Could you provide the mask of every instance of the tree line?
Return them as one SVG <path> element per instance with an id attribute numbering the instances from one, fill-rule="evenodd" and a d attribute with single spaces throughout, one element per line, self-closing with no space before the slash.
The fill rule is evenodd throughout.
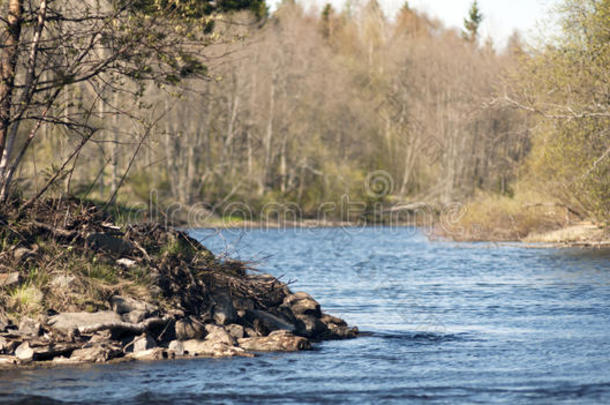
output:
<path id="1" fill-rule="evenodd" d="M 285 0 L 271 14 L 262 1 L 122 1 L 42 1 L 36 2 L 4 1 L 1 98 L 2 196 L 7 199 L 10 191 L 34 198 L 43 192 L 122 202 L 148 202 L 190 205 L 203 204 L 218 215 L 233 202 L 244 202 L 256 213 L 268 202 L 298 205 L 305 215 L 314 216 L 322 203 L 339 202 L 345 196 L 367 203 L 425 203 L 440 206 L 468 200 L 483 192 L 512 197 L 524 183 L 571 207 L 585 218 L 610 218 L 608 115 L 608 0 L 567 0 L 562 3 L 563 29 L 561 37 L 535 48 L 524 44 L 515 32 L 505 49 L 496 49 L 492 41 L 478 34 L 482 16 L 475 1 L 461 31 L 445 27 L 438 21 L 406 5 L 392 19 L 384 15 L 377 1 L 351 1 L 340 11 L 329 5 L 318 11 L 291 0 Z M 370 173 L 383 173 L 382 190 L 370 191 Z M 21 17 L 14 19 L 17 2 L 21 4 Z M 16 21 L 22 32 L 16 35 Z"/>

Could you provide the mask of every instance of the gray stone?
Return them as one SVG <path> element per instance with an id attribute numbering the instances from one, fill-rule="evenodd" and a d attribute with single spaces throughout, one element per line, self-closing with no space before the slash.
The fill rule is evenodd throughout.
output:
<path id="1" fill-rule="evenodd" d="M 169 343 L 168 349 L 173 352 L 178 356 L 182 356 L 186 353 L 185 352 L 184 346 L 182 342 L 177 340 L 174 340 Z"/>
<path id="2" fill-rule="evenodd" d="M 126 322 L 133 323 L 137 323 L 141 322 L 147 318 L 147 312 L 138 310 L 137 310 L 129 312 L 123 315 L 122 314 L 122 319 Z"/>
<path id="3" fill-rule="evenodd" d="M 226 293 L 217 293 L 213 295 L 215 303 L 213 310 L 213 318 L 216 323 L 223 325 L 229 324 L 235 322 L 238 318 L 237 313 L 233 304 L 231 297 Z"/>
<path id="4" fill-rule="evenodd" d="M 228 333 L 233 337 L 237 339 L 245 337 L 245 331 L 243 326 L 236 324 L 230 324 L 225 327 Z"/>
<path id="5" fill-rule="evenodd" d="M 176 357 L 173 352 L 169 352 L 165 349 L 160 347 L 155 347 L 157 348 L 153 348 L 141 351 L 130 353 L 128 357 L 129 358 L 140 361 L 150 361 L 163 360 L 168 359 Z"/>
<path id="6" fill-rule="evenodd" d="M 179 340 L 200 339 L 206 337 L 206 331 L 202 323 L 196 320 L 189 318 L 186 318 L 176 321 L 175 326 L 175 334 L 177 339 Z"/>
<path id="7" fill-rule="evenodd" d="M 91 362 L 98 363 L 105 362 L 122 354 L 121 350 L 115 347 L 108 345 L 95 345 L 90 347 L 74 350 L 70 358 L 71 361 L 80 362 Z"/>
<path id="8" fill-rule="evenodd" d="M 261 336 L 252 328 L 246 327 L 245 330 L 246 337 L 256 337 Z"/>
<path id="9" fill-rule="evenodd" d="M 118 296 L 114 296 L 110 299 L 110 303 L 113 310 L 119 314 L 125 314 L 134 311 L 142 311 L 148 314 L 154 313 L 157 309 L 154 305 L 128 297 Z"/>
<path id="10" fill-rule="evenodd" d="M 134 337 L 133 346 L 133 352 L 135 353 L 155 348 L 157 347 L 155 340 L 147 334 L 144 334 L 135 338 Z"/>
<path id="11" fill-rule="evenodd" d="M 239 346 L 246 350 L 268 352 L 272 351 L 289 352 L 311 349 L 311 344 L 306 338 L 293 335 L 291 332 L 283 330 L 277 330 L 265 337 L 251 337 L 238 339 Z"/>
<path id="12" fill-rule="evenodd" d="M 232 346 L 236 344 L 235 338 L 228 333 L 227 330 L 220 326 L 210 324 L 206 324 L 205 328 L 207 332 L 206 340 L 208 341 L 220 343 Z"/>
<path id="13" fill-rule="evenodd" d="M 296 333 L 299 335 L 304 336 L 311 338 L 321 338 L 325 336 L 328 332 L 328 327 L 321 320 L 314 316 L 310 315 L 296 315 L 299 321 L 297 325 L 297 329 Z"/>
<path id="14" fill-rule="evenodd" d="M 257 319 L 270 331 L 278 330 L 282 330 L 295 331 L 296 328 L 294 324 L 288 321 L 270 313 L 266 311 L 258 310 L 254 310 L 250 312 L 252 312 L 253 316 Z"/>
<path id="15" fill-rule="evenodd" d="M 101 324 L 122 322 L 120 315 L 113 311 L 100 311 L 92 313 L 86 312 L 61 313 L 50 317 L 48 321 L 48 325 L 56 329 L 66 332 L 70 332 L 75 329 L 91 327 Z"/>
<path id="16" fill-rule="evenodd" d="M 319 303 L 315 300 L 308 294 L 304 292 L 297 292 L 286 297 L 283 302 L 283 305 L 291 308 L 292 312 L 296 315 L 310 315 L 319 318 L 322 316 L 320 307 Z"/>
<path id="17" fill-rule="evenodd" d="M 0 355 L 0 366 L 15 365 L 18 363 L 18 359 L 14 356 Z"/>
<path id="18" fill-rule="evenodd" d="M 62 289 L 66 289 L 70 288 L 73 284 L 75 280 L 75 277 L 66 275 L 57 275 L 52 279 L 51 284 L 54 287 Z"/>
<path id="19" fill-rule="evenodd" d="M 11 272 L 7 273 L 0 273 L 0 287 L 10 287 L 18 284 L 22 281 L 21 280 L 19 272 Z"/>
<path id="20" fill-rule="evenodd" d="M 207 340 L 197 340 L 189 340 L 182 342 L 185 352 L 192 356 L 217 357 L 233 357 L 235 356 L 252 357 L 253 355 L 247 352 L 242 348 L 214 341 Z"/>
<path id="21" fill-rule="evenodd" d="M 22 362 L 26 363 L 32 361 L 34 357 L 34 351 L 30 346 L 28 342 L 24 342 L 15 349 L 15 357 Z"/>
<path id="22" fill-rule="evenodd" d="M 128 269 L 136 265 L 136 261 L 131 259 L 125 258 L 121 258 L 116 261 L 117 264 L 123 267 Z"/>
<path id="23" fill-rule="evenodd" d="M 33 256 L 35 252 L 33 250 L 26 248 L 22 247 L 14 250 L 13 254 L 16 260 L 19 261 L 24 261 Z"/>
<path id="24" fill-rule="evenodd" d="M 19 324 L 18 330 L 20 334 L 27 336 L 38 336 L 41 334 L 42 330 L 40 322 L 35 321 L 27 317 L 23 317 Z"/>

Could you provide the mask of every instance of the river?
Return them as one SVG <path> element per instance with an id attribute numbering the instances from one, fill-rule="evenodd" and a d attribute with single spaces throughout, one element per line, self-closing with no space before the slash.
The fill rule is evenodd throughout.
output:
<path id="1" fill-rule="evenodd" d="M 194 230 L 190 232 L 215 252 L 253 262 L 254 266 L 290 282 L 293 290 L 310 292 L 326 311 L 358 326 L 364 335 L 354 340 L 318 343 L 313 351 L 284 354 L 264 354 L 254 358 L 180 360 L 171 362 L 137 363 L 0 372 L 0 402 L 41 403 L 137 404 L 176 403 L 391 403 L 409 401 L 416 403 L 610 403 L 610 251 L 565 249 L 534 249 L 478 243 L 430 242 L 422 232 L 414 228 L 321 229 L 224 231 Z"/>

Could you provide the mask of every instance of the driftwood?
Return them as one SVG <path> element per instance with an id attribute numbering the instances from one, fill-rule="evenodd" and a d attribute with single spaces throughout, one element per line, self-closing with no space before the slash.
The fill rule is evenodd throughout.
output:
<path id="1" fill-rule="evenodd" d="M 164 317 L 162 318 L 156 317 L 154 318 L 150 318 L 136 324 L 127 322 L 110 322 L 84 326 L 78 328 L 79 333 L 84 334 L 89 334 L 104 330 L 108 330 L 120 332 L 126 332 L 136 334 L 141 334 L 156 326 L 166 325 L 172 318 L 170 317 Z"/>

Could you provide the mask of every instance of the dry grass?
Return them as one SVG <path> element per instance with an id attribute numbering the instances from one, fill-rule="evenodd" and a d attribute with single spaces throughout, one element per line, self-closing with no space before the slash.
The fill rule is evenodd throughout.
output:
<path id="1" fill-rule="evenodd" d="M 479 194 L 472 200 L 457 210 L 441 215 L 440 223 L 436 230 L 438 235 L 460 241 L 518 241 L 534 233 L 543 233 L 561 228 L 569 224 L 574 219 L 566 208 L 534 192 L 525 191 L 516 194 L 514 198 L 484 193 Z"/>

